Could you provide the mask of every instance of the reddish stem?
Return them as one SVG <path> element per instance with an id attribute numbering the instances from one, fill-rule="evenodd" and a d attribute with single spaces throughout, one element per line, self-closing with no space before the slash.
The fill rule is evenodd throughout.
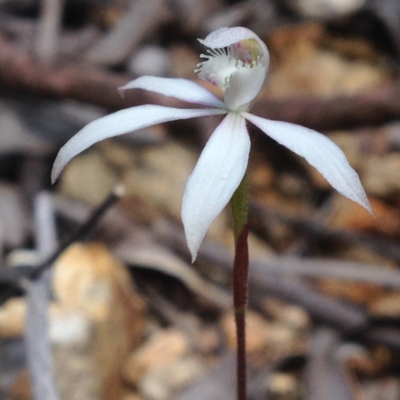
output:
<path id="1" fill-rule="evenodd" d="M 247 302 L 248 290 L 248 270 L 249 266 L 248 237 L 248 225 L 246 222 L 243 228 L 237 239 L 233 270 L 233 290 L 236 328 L 237 336 L 237 400 L 247 400 L 247 378 L 246 355 L 246 335 L 245 314 Z"/>

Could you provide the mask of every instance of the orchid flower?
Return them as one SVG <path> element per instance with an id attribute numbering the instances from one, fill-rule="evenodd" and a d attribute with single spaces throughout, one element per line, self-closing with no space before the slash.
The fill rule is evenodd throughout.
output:
<path id="1" fill-rule="evenodd" d="M 132 89 L 144 89 L 206 107 L 195 109 L 183 109 L 152 105 L 144 105 L 122 110 L 94 121 L 82 129 L 63 146 L 55 161 L 52 173 L 52 182 L 56 180 L 67 163 L 74 157 L 98 141 L 167 121 L 214 115 L 226 115 L 208 141 L 188 181 L 183 195 L 182 218 L 188 246 L 194 261 L 202 241 L 212 222 L 227 204 L 238 187 L 247 169 L 250 146 L 250 140 L 246 126 L 246 119 L 254 124 L 264 133 L 304 158 L 321 173 L 336 190 L 348 198 L 360 204 L 372 214 L 372 209 L 357 174 L 349 164 L 342 150 L 328 138 L 310 129 L 289 123 L 269 120 L 253 115 L 248 112 L 254 99 L 262 88 L 269 67 L 269 54 L 266 46 L 258 36 L 249 29 L 240 27 L 218 29 L 199 41 L 209 49 L 207 55 L 200 55 L 203 60 L 195 71 L 200 79 L 208 81 L 220 88 L 224 94 L 223 102 L 202 86 L 189 80 L 143 76 L 121 87 L 121 91 Z"/>

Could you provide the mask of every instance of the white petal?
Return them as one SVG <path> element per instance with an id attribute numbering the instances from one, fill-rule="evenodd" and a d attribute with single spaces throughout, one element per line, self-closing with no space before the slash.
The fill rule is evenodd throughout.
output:
<path id="1" fill-rule="evenodd" d="M 216 109 L 181 109 L 165 107 L 154 105 L 144 105 L 119 111 L 96 120 L 90 123 L 69 140 L 61 149 L 58 154 L 54 163 L 51 176 L 53 184 L 69 161 L 74 157 L 92 145 L 102 140 L 130 132 L 163 122 L 226 113 L 226 110 Z"/>
<path id="2" fill-rule="evenodd" d="M 182 216 L 188 246 L 192 256 L 192 262 L 196 259 L 198 250 L 210 225 L 227 204 L 240 183 L 243 177 L 247 167 L 250 148 L 250 141 L 244 118 L 238 113 L 229 113 L 216 129 L 207 143 L 187 183 L 183 197 Z"/>
<path id="3" fill-rule="evenodd" d="M 322 174 L 335 189 L 345 196 L 361 205 L 373 215 L 372 209 L 361 183 L 357 173 L 349 164 L 343 151 L 332 141 L 325 136 L 313 130 L 293 124 L 282 122 L 267 120 L 248 113 L 242 113 L 245 117 L 272 138 L 304 158 Z"/>
<path id="4" fill-rule="evenodd" d="M 198 39 L 202 44 L 209 48 L 219 48 L 228 47 L 233 44 L 247 39 L 253 39 L 257 41 L 261 48 L 263 53 L 264 63 L 267 68 L 269 63 L 269 53 L 266 46 L 262 40 L 252 31 L 246 28 L 242 27 L 235 27 L 229 28 L 225 27 L 216 30 L 210 33 L 204 40 Z"/>
<path id="5" fill-rule="evenodd" d="M 134 80 L 119 88 L 120 92 L 130 89 L 142 89 L 158 93 L 192 103 L 205 105 L 214 107 L 223 108 L 225 104 L 202 86 L 192 81 L 184 79 L 166 78 L 150 76 L 143 76 Z"/>

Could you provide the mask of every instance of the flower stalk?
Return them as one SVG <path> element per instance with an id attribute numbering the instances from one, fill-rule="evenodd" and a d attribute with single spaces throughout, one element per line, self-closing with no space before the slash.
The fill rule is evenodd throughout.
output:
<path id="1" fill-rule="evenodd" d="M 246 172 L 239 186 L 233 195 L 231 202 L 235 239 L 235 255 L 233 269 L 233 298 L 236 330 L 237 350 L 237 363 L 236 367 L 237 377 L 237 400 L 247 400 L 247 373 L 246 350 L 246 312 L 248 293 L 248 277 L 249 263 L 248 240 L 248 225 L 247 221 L 248 213 L 248 176 Z"/>

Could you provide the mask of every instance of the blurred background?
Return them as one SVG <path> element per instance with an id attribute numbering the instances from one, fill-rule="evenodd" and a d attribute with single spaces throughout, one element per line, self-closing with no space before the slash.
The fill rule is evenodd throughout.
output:
<path id="1" fill-rule="evenodd" d="M 83 400 L 227 400 L 235 397 L 235 329 L 232 316 L 231 277 L 233 239 L 230 209 L 225 210 L 212 225 L 195 264 L 191 265 L 180 218 L 182 192 L 201 150 L 221 118 L 215 117 L 172 122 L 99 143 L 73 160 L 53 187 L 50 183 L 50 171 L 57 152 L 65 142 L 90 121 L 117 110 L 141 104 L 189 107 L 178 100 L 135 89 L 121 98 L 116 89 L 142 74 L 198 80 L 194 70 L 205 48 L 196 40 L 223 26 L 246 26 L 258 34 L 270 48 L 271 64 L 268 78 L 251 111 L 262 117 L 297 123 L 322 132 L 337 143 L 359 174 L 377 218 L 372 218 L 364 209 L 335 192 L 315 169 L 250 125 L 252 144 L 250 160 L 250 285 L 248 318 L 249 400 L 287 400 L 398 400 L 400 396 L 400 242 L 400 1 L 389 0 L 0 0 L 0 399 Z M 120 183 L 126 192 L 120 199 Z"/>

